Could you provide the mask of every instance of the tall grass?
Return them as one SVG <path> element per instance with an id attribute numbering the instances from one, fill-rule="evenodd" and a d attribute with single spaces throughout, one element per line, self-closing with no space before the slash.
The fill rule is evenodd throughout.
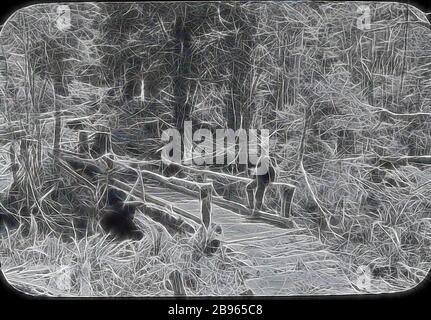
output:
<path id="1" fill-rule="evenodd" d="M 239 260 L 223 248 L 213 257 L 202 256 L 197 262 L 192 258 L 196 249 L 192 239 L 185 237 L 171 236 L 164 228 L 138 213 L 137 219 L 144 232 L 144 238 L 139 241 L 128 240 L 120 242 L 110 239 L 109 236 L 98 233 L 78 238 L 72 236 L 66 241 L 53 234 L 49 234 L 35 230 L 28 237 L 24 237 L 21 229 L 14 230 L 1 240 L 0 255 L 2 263 L 2 270 L 8 282 L 17 289 L 27 294 L 76 297 L 95 296 L 103 297 L 152 296 L 173 296 L 172 288 L 167 283 L 171 271 L 178 270 L 183 276 L 187 296 L 206 296 L 237 295 L 246 290 Z"/>

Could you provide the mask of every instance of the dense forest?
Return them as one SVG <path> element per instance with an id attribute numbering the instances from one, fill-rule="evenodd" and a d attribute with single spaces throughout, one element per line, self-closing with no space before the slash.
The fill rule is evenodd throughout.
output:
<path id="1" fill-rule="evenodd" d="M 77 142 L 92 139 L 99 132 L 110 133 L 114 157 L 158 161 L 164 143 L 160 138 L 162 130 L 174 128 L 182 132 L 186 121 L 192 121 L 194 129 L 267 129 L 270 133 L 269 153 L 275 164 L 278 182 L 294 183 L 297 189 L 292 200 L 292 220 L 322 241 L 343 261 L 342 272 L 353 274 L 359 265 L 369 266 L 374 276 L 384 281 L 388 291 L 405 290 L 420 282 L 429 271 L 431 260 L 431 183 L 431 108 L 431 40 L 430 25 L 424 13 L 412 6 L 394 3 L 369 3 L 365 12 L 356 2 L 276 2 L 119 3 L 70 3 L 70 24 L 59 24 L 58 5 L 39 4 L 20 9 L 9 18 L 1 30 L 0 165 L 1 211 L 12 213 L 24 221 L 21 233 L 1 240 L 7 266 L 30 264 L 39 258 L 36 247 L 54 251 L 67 260 L 69 244 L 63 236 L 77 234 L 77 224 L 82 227 L 73 243 L 79 252 L 73 261 L 88 269 L 87 255 L 112 257 L 113 271 L 90 285 L 80 285 L 82 295 L 163 295 L 163 267 L 157 272 L 160 262 L 150 262 L 140 274 L 146 280 L 139 284 L 119 262 L 123 254 L 140 264 L 138 252 L 155 250 L 165 257 L 163 264 L 180 263 L 167 252 L 184 245 L 181 239 L 171 238 L 147 221 L 141 221 L 147 237 L 130 250 L 128 242 L 101 245 L 100 235 L 82 221 L 98 212 L 99 187 L 89 192 L 88 187 L 65 175 L 60 167 L 62 150 L 73 152 Z M 236 262 L 223 255 L 217 257 L 220 263 L 206 262 L 210 271 L 194 293 L 203 295 L 238 294 L 245 289 L 236 274 Z M 204 167 L 220 172 L 248 177 L 248 165 L 231 163 Z M 107 288 L 107 283 L 117 275 L 124 289 Z M 357 21 L 368 11 L 370 25 L 360 28 Z M 220 288 L 204 283 L 224 283 Z M 35 237 L 29 244 L 26 235 Z M 9 277 L 18 280 L 11 270 Z M 220 270 L 222 263 L 228 271 Z M 213 277 L 222 274 L 224 279 Z"/>

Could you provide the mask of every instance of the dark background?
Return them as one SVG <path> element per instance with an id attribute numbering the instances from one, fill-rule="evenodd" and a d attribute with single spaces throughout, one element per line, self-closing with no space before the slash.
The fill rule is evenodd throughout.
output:
<path id="1" fill-rule="evenodd" d="M 421 312 L 420 316 L 425 317 L 428 312 L 426 303 L 431 301 L 431 277 L 429 273 L 425 280 L 414 289 L 401 293 L 377 295 L 369 295 L 314 297 L 253 297 L 245 299 L 221 298 L 206 299 L 196 298 L 175 299 L 171 298 L 147 299 L 131 299 L 127 298 L 119 299 L 106 298 L 102 299 L 57 299 L 34 297 L 18 292 L 9 285 L 0 271 L 0 318 L 9 319 L 28 312 L 31 317 L 46 316 L 54 315 L 56 318 L 68 316 L 75 317 L 90 316 L 87 307 L 91 307 L 99 319 L 107 315 L 124 318 L 129 317 L 136 319 L 187 319 L 194 318 L 194 316 L 168 316 L 168 309 L 176 304 L 183 307 L 190 306 L 197 306 L 212 310 L 212 304 L 261 304 L 263 308 L 263 315 L 250 315 L 242 317 L 248 319 L 291 319 L 307 317 L 315 314 L 319 319 L 326 315 L 331 317 L 338 316 L 345 318 L 358 317 L 377 318 L 376 310 L 381 311 L 381 315 L 386 319 L 391 318 L 391 314 L 395 314 L 400 317 L 407 317 L 414 320 L 414 312 Z M 34 3 L 61 2 L 57 1 L 1 1 L 0 24 L 4 24 L 10 15 L 18 9 Z M 425 1 L 397 1 L 408 3 L 417 7 L 426 13 L 431 13 L 431 2 Z M 202 316 L 199 318 L 241 318 L 240 316 L 206 315 L 206 317 Z"/>

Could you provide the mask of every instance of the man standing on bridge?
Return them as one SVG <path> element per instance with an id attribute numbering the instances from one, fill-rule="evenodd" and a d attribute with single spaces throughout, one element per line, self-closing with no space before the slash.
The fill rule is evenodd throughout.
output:
<path id="1" fill-rule="evenodd" d="M 253 181 L 248 184 L 246 188 L 247 192 L 247 196 L 249 205 L 252 210 L 252 217 L 256 216 L 258 210 L 261 210 L 264 196 L 267 186 L 271 183 L 275 181 L 276 177 L 276 172 L 275 167 L 273 161 L 269 156 L 265 154 L 260 157 L 251 175 L 252 175 Z"/>

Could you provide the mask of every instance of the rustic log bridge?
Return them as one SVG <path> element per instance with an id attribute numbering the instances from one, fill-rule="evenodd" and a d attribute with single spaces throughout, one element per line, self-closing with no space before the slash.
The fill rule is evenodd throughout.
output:
<path id="1" fill-rule="evenodd" d="M 143 179 L 155 180 L 167 187 L 172 189 L 199 199 L 204 198 L 202 207 L 203 211 L 200 218 L 195 217 L 186 211 L 171 205 L 171 204 L 155 196 L 145 195 L 145 200 L 159 205 L 163 207 L 171 208 L 173 212 L 195 222 L 200 225 L 204 223 L 203 219 L 208 226 L 208 219 L 211 215 L 211 210 L 209 204 L 215 204 L 223 208 L 245 216 L 250 216 L 252 212 L 248 206 L 234 201 L 227 200 L 222 197 L 213 195 L 209 197 L 205 195 L 201 195 L 201 190 L 208 193 L 209 183 L 213 194 L 214 189 L 210 181 L 202 183 L 193 181 L 190 181 L 174 177 L 167 177 L 148 170 L 138 170 L 141 165 L 146 166 L 150 163 L 147 161 L 119 161 L 115 160 L 115 164 L 120 166 L 131 172 L 138 174 L 142 174 Z M 77 155 L 69 152 L 62 152 L 62 158 L 74 168 L 84 172 L 91 171 L 92 174 L 101 174 L 107 170 L 96 165 L 94 159 L 86 159 L 78 157 Z M 287 195 L 286 200 L 282 205 L 282 212 L 279 216 L 261 211 L 262 210 L 254 210 L 259 219 L 283 227 L 291 227 L 292 223 L 289 219 L 287 219 L 291 201 Z M 129 190 L 131 185 L 129 185 L 117 179 L 114 184 L 123 190 Z M 285 188 L 284 183 L 273 183 L 273 187 L 282 189 Z M 210 170 L 203 172 L 198 172 L 203 176 L 209 176 L 213 173 Z M 290 184 L 286 184 L 291 196 L 293 192 Z M 253 181 L 251 179 L 240 177 L 243 181 Z M 210 222 L 211 227 L 214 224 Z"/>
<path id="2" fill-rule="evenodd" d="M 247 206 L 233 201 L 227 200 L 221 197 L 217 196 L 212 196 L 211 202 L 223 208 L 237 213 L 246 216 L 251 216 L 251 210 Z M 271 214 L 258 210 L 255 212 L 259 219 L 283 227 L 291 227 L 292 223 L 290 220 L 285 217 L 279 216 Z M 200 197 L 200 193 L 186 188 L 186 187 L 176 185 L 168 181 L 165 181 L 161 183 L 169 188 L 180 192 L 186 194 L 199 198 Z"/>
<path id="3" fill-rule="evenodd" d="M 163 185 L 169 188 L 194 197 L 199 199 L 201 197 L 200 192 L 200 188 L 211 182 L 209 181 L 204 183 L 186 180 L 174 177 L 166 177 L 156 173 L 146 170 L 140 170 L 141 173 L 144 179 L 156 180 Z M 288 219 L 287 213 L 290 211 L 290 204 L 291 202 L 288 196 L 284 205 L 286 216 L 280 214 L 279 216 L 259 210 L 255 210 L 255 214 L 260 219 L 273 224 L 283 227 L 292 227 L 292 221 Z M 229 200 L 219 196 L 213 195 L 211 198 L 211 202 L 223 208 L 245 216 L 250 216 L 252 212 L 248 205 Z M 292 185 L 283 183 L 273 183 L 273 187 L 281 190 L 288 189 L 290 190 L 290 197 L 293 196 L 294 189 Z M 199 170 L 193 169 L 202 176 L 202 175 L 209 176 L 213 172 L 204 169 L 201 173 Z M 118 164 L 129 170 L 132 168 L 125 163 L 115 163 Z M 238 178 L 248 182 L 253 181 L 252 179 L 241 177 Z M 226 175 L 222 173 L 221 175 L 236 178 L 233 176 Z M 135 166 L 138 163 L 134 162 Z M 212 186 L 213 191 L 214 193 L 214 187 Z"/>
<path id="4" fill-rule="evenodd" d="M 201 198 L 200 189 L 209 183 L 201 183 L 182 179 L 174 177 L 166 177 L 150 171 L 142 170 L 141 172 L 144 179 L 150 179 L 155 180 L 167 187 L 180 192 L 197 198 Z M 283 207 L 285 212 L 279 216 L 259 210 L 255 210 L 256 216 L 263 220 L 283 227 L 290 227 L 292 223 L 288 218 L 288 214 L 290 211 L 291 198 L 295 189 L 291 185 L 283 183 L 272 183 L 273 187 L 282 190 L 289 190 Z M 211 196 L 211 202 L 225 209 L 227 209 L 242 215 L 249 216 L 252 214 L 251 210 L 247 205 L 225 199 L 225 198 L 218 196 Z M 248 181 L 252 181 L 252 179 L 245 178 Z"/>
<path id="5" fill-rule="evenodd" d="M 215 172 L 208 170 L 194 168 L 175 163 L 173 165 L 183 170 L 197 175 L 201 181 L 205 181 L 211 178 L 215 180 L 230 181 L 234 183 L 240 183 L 245 184 L 244 190 L 247 201 L 245 205 L 251 209 L 255 209 L 257 214 L 259 213 L 264 202 L 264 194 L 269 189 L 275 190 L 280 209 L 277 213 L 282 217 L 288 218 L 291 214 L 291 206 L 296 188 L 294 185 L 282 182 L 273 182 L 264 188 L 257 188 L 258 186 L 256 180 L 246 177 L 235 176 L 223 173 Z M 258 203 L 254 203 L 254 199 L 256 199 Z M 226 199 L 228 202 L 230 199 Z"/>
<path id="6" fill-rule="evenodd" d="M 275 193 L 278 199 L 279 207 L 278 213 L 280 217 L 287 218 L 291 216 L 291 206 L 296 187 L 293 184 L 276 182 L 270 183 L 270 187 L 260 188 L 254 179 L 245 177 L 241 177 L 205 170 L 188 167 L 173 162 L 172 165 L 186 171 L 193 173 L 197 175 L 197 180 L 204 181 L 211 178 L 215 179 L 219 178 L 236 182 L 246 183 L 245 192 L 248 201 L 244 204 L 254 211 L 254 214 L 263 215 L 261 210 L 265 192 L 270 188 L 275 189 Z M 206 192 L 201 189 L 205 186 L 205 183 L 193 182 L 187 180 L 174 177 L 166 177 L 147 170 L 140 172 L 162 183 L 171 182 L 170 187 L 176 184 L 183 187 L 175 188 L 178 190 L 190 194 L 196 195 L 195 191 L 191 193 L 186 191 L 189 188 L 200 192 L 199 197 L 202 204 L 202 197 L 201 193 Z M 95 145 L 106 145 L 106 149 L 102 150 L 106 153 L 110 148 L 109 137 L 103 132 L 98 132 L 95 137 Z M 211 201 L 211 194 L 205 203 L 206 207 Z M 108 158 L 108 164 L 113 165 L 112 160 Z M 236 211 L 244 212 L 244 209 L 237 209 Z M 124 163 L 120 163 L 124 167 L 128 167 Z M 256 203 L 252 200 L 256 198 Z M 233 202 L 229 206 L 230 210 Z M 212 185 L 211 189 L 214 189 Z M 228 202 L 230 199 L 226 199 Z"/>
<path id="7" fill-rule="evenodd" d="M 292 198 L 295 190 L 295 186 L 285 183 L 272 183 L 270 188 L 276 188 L 280 204 L 279 216 L 261 211 L 260 208 L 252 211 L 247 202 L 243 204 L 232 201 L 216 196 L 212 196 L 214 188 L 211 180 L 219 178 L 247 184 L 255 180 L 245 177 L 239 177 L 221 173 L 213 172 L 209 170 L 203 170 L 187 167 L 177 164 L 174 165 L 198 175 L 200 181 L 204 181 L 211 178 L 208 182 L 202 182 L 190 181 L 174 177 L 167 177 L 148 170 L 139 170 L 140 162 L 134 162 L 132 167 L 127 162 L 115 161 L 115 164 L 119 165 L 128 170 L 134 171 L 140 174 L 145 179 L 152 179 L 157 181 L 166 186 L 178 191 L 191 195 L 200 199 L 201 211 L 201 222 L 207 230 L 211 224 L 211 204 L 212 202 L 226 209 L 248 216 L 253 213 L 263 220 L 285 227 L 291 225 L 291 221 L 286 218 L 290 215 Z M 109 168 L 114 167 L 114 162 L 110 156 L 111 147 L 109 133 L 102 129 L 95 134 L 91 153 L 100 157 L 109 156 L 107 163 Z M 72 159 L 75 165 L 84 159 Z M 176 208 L 179 214 L 190 217 L 190 216 L 181 211 Z M 160 199 L 151 199 L 160 202 Z M 243 191 L 246 192 L 246 185 Z M 88 165 L 93 161 L 89 161 Z M 149 200 L 147 196 L 145 200 Z"/>

